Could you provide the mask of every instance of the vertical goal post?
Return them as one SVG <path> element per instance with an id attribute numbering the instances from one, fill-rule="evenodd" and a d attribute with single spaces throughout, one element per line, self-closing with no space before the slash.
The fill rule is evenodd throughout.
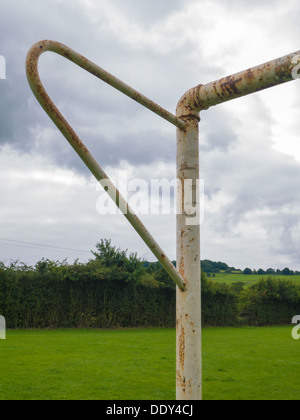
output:
<path id="1" fill-rule="evenodd" d="M 199 206 L 197 188 L 199 177 L 199 132 L 200 112 L 206 110 L 213 106 L 287 82 L 300 78 L 300 51 L 291 54 L 204 85 L 200 84 L 186 92 L 177 103 L 176 115 L 172 114 L 77 52 L 58 42 L 50 40 L 43 40 L 33 45 L 26 56 L 26 71 L 29 84 L 39 103 L 91 172 L 99 182 L 105 181 L 106 191 L 176 284 L 176 400 L 202 400 L 202 361 L 201 338 L 201 270 L 200 247 L 200 220 L 197 210 Z M 177 245 L 176 268 L 138 217 L 129 206 L 118 190 L 55 105 L 47 93 L 40 79 L 38 69 L 38 60 L 45 51 L 51 51 L 64 57 L 176 126 L 177 130 L 177 178 L 183 186 L 187 180 L 192 184 L 193 193 L 188 204 L 184 195 L 184 188 L 178 190 L 177 221 L 176 241 Z M 192 209 L 196 209 L 195 213 L 186 211 L 186 205 Z"/>

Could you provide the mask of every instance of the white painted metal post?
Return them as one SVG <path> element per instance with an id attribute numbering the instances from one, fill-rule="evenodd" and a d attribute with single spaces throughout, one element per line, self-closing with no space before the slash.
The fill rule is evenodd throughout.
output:
<path id="1" fill-rule="evenodd" d="M 201 279 L 200 256 L 200 221 L 194 223 L 186 212 L 185 203 L 185 181 L 192 180 L 194 188 L 196 188 L 196 181 L 199 177 L 198 124 L 200 120 L 199 113 L 215 105 L 299 78 L 297 64 L 300 60 L 300 54 L 297 52 L 204 85 L 199 85 L 186 92 L 178 103 L 176 115 L 179 119 L 186 122 L 186 128 L 177 128 L 177 173 L 183 187 L 179 197 L 180 209 L 177 219 L 177 267 L 184 280 L 185 290 L 177 290 L 177 318 L 176 322 L 177 344 L 177 385 L 176 398 L 184 400 L 192 399 L 197 400 L 202 399 L 201 312 Z M 197 208 L 197 195 L 194 193 L 193 206 Z"/>
<path id="2" fill-rule="evenodd" d="M 198 194 L 197 189 L 199 177 L 199 153 L 198 130 L 198 119 L 193 116 L 186 117 L 181 114 L 181 118 L 187 122 L 186 130 L 177 129 L 177 176 L 181 186 L 178 190 L 180 207 L 177 217 L 177 267 L 185 282 L 185 290 L 177 288 L 176 319 L 177 346 L 176 351 L 176 400 L 198 400 L 202 399 L 201 334 L 201 297 L 200 264 L 200 232 L 198 208 Z M 186 189 L 192 185 L 193 194 L 188 193 Z M 192 216 L 191 209 L 195 212 Z"/>

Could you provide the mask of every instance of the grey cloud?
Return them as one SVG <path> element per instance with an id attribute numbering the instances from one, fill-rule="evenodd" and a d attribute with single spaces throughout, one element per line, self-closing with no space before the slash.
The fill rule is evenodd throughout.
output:
<path id="1" fill-rule="evenodd" d="M 239 156 L 235 153 L 233 158 L 226 157 L 229 161 L 223 170 L 222 176 L 217 181 L 208 177 L 208 182 L 216 185 L 227 197 L 226 204 L 218 203 L 217 195 L 213 200 L 219 207 L 218 213 L 209 214 L 209 224 L 216 235 L 231 238 L 239 234 L 239 228 L 241 224 L 252 226 L 253 223 L 265 232 L 270 249 L 273 249 L 275 254 L 288 255 L 294 262 L 300 251 L 300 242 L 297 236 L 292 236 L 300 221 L 299 209 L 300 205 L 300 195 L 298 187 L 300 176 L 300 164 L 288 156 L 284 157 L 278 153 L 273 151 L 266 156 L 256 153 Z M 257 246 L 265 241 L 263 238 L 257 237 Z"/>
<path id="2" fill-rule="evenodd" d="M 274 121 L 269 111 L 257 96 L 250 101 L 251 121 L 255 122 L 250 136 L 245 132 L 245 139 L 242 134 L 236 136 L 239 120 L 233 116 L 226 113 L 222 114 L 215 110 L 209 123 L 215 135 L 220 140 L 213 144 L 204 146 L 200 158 L 200 164 L 207 191 L 207 199 L 218 208 L 218 212 L 211 211 L 209 222 L 212 230 L 218 235 L 232 238 L 240 235 L 239 225 L 255 222 L 270 238 L 270 248 L 275 236 L 278 248 L 283 254 L 287 253 L 291 257 L 299 251 L 299 243 L 290 240 L 294 228 L 300 221 L 300 216 L 295 216 L 295 211 L 300 208 L 300 195 L 298 185 L 300 177 L 300 164 L 293 157 L 282 154 L 273 150 L 272 145 Z M 223 145 L 222 140 L 226 138 L 223 132 L 227 133 L 228 139 Z M 209 139 L 209 132 L 207 128 L 205 140 Z M 208 110 L 205 118 L 210 118 Z M 213 119 L 219 123 L 213 125 Z M 258 243 L 264 239 L 257 238 Z M 273 215 L 266 217 L 265 213 Z M 290 246 L 291 242 L 295 246 Z"/>
<path id="3" fill-rule="evenodd" d="M 232 118 L 228 118 L 227 113 L 220 109 L 216 108 L 207 112 L 203 112 L 201 116 L 202 120 L 200 124 L 200 150 L 204 157 L 206 153 L 218 150 L 225 153 L 229 151 L 238 141 L 237 135 L 232 127 Z"/>
<path id="4" fill-rule="evenodd" d="M 142 4 L 140 0 L 128 0 L 125 2 L 122 0 L 115 0 L 114 3 L 115 7 L 124 11 L 130 15 L 135 21 L 139 22 L 139 21 L 146 25 L 150 23 L 153 24 L 154 21 L 161 20 L 174 11 L 178 10 L 178 7 L 184 4 L 184 0 L 167 0 L 163 1 L 159 0 L 151 0 L 151 2 L 143 2 Z"/>
<path id="5" fill-rule="evenodd" d="M 44 131 L 55 127 L 36 102 L 27 84 L 24 67 L 26 53 L 31 45 L 38 40 L 46 38 L 59 39 L 102 65 L 108 56 L 112 66 L 117 65 L 111 72 L 121 78 L 125 67 L 129 80 L 130 69 L 135 71 L 137 78 L 129 81 L 133 86 L 168 108 L 169 104 L 175 109 L 176 102 L 184 91 L 180 91 L 180 82 L 176 85 L 179 94 L 173 93 L 176 77 L 170 71 L 170 60 L 174 61 L 171 67 L 176 68 L 177 58 L 170 57 L 157 64 L 157 68 L 153 68 L 153 51 L 150 57 L 144 53 L 138 58 L 129 46 L 121 45 L 121 41 L 114 40 L 110 44 L 111 34 L 107 34 L 100 44 L 97 38 L 97 47 L 100 53 L 90 50 L 96 47 L 93 37 L 93 29 L 81 10 L 80 2 L 31 2 L 29 8 L 27 2 L 11 2 L 5 1 L 2 7 L 1 33 L 7 35 L 2 37 L 0 52 L 6 56 L 9 64 L 8 77 L 3 92 L 3 99 L 1 103 L 1 142 L 13 144 L 22 151 L 31 150 L 47 155 L 61 164 L 82 170 L 77 157 L 70 155 L 68 146 L 62 144 L 60 132 L 53 132 L 51 139 L 42 144 L 32 137 L 33 127 L 39 127 L 41 137 Z M 140 123 L 141 108 L 103 84 L 86 74 L 80 69 L 75 69 L 73 64 L 61 62 L 57 57 L 45 57 L 41 58 L 40 62 L 42 80 L 56 103 L 60 105 L 63 112 L 80 133 L 88 132 L 92 127 L 94 132 L 87 140 L 91 147 L 107 164 L 118 163 L 119 159 L 126 159 L 131 163 L 151 162 L 159 156 L 167 160 L 175 158 L 174 150 L 170 145 L 175 145 L 174 137 L 167 138 L 160 122 L 155 122 L 151 118 L 143 117 L 148 125 Z M 157 7 L 140 6 L 134 1 L 119 6 L 127 13 L 141 13 L 144 19 L 155 21 L 171 12 L 166 3 L 157 2 Z M 170 73 L 174 82 L 161 92 L 161 84 L 165 79 L 169 80 Z M 119 127 L 124 124 L 121 136 L 117 129 L 114 138 L 114 127 Z M 172 11 L 182 3 L 182 1 L 172 2 Z M 157 79 L 157 90 L 149 89 L 149 77 L 155 89 Z M 109 135 L 105 134 L 106 127 L 110 127 Z M 135 63 L 136 59 L 139 63 L 139 71 Z M 104 125 L 102 132 L 102 122 L 105 116 Z M 112 50 L 119 51 L 114 56 Z M 134 124 L 138 130 L 131 129 Z M 120 56 L 121 50 L 124 58 Z"/>
<path id="6" fill-rule="evenodd" d="M 61 34 L 67 32 L 67 22 L 63 25 L 63 16 L 64 6 L 59 2 L 44 2 L 32 1 L 29 8 L 29 2 L 23 1 L 10 2 L 4 0 L 1 5 L 0 28 L 0 50 L 1 54 L 5 56 L 7 64 L 7 78 L 3 83 L 0 120 L 1 118 L 1 142 L 7 142 L 16 144 L 21 150 L 32 146 L 28 135 L 28 125 L 32 124 L 39 115 L 35 111 L 36 108 L 30 106 L 32 97 L 26 78 L 25 71 L 25 57 L 30 46 L 35 42 L 46 37 L 56 34 L 62 38 L 66 38 Z M 69 16 L 73 17 L 70 9 Z"/>

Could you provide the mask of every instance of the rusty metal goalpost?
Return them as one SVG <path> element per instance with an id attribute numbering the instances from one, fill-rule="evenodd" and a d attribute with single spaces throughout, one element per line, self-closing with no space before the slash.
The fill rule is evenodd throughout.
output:
<path id="1" fill-rule="evenodd" d="M 56 41 L 44 40 L 33 45 L 27 54 L 26 63 L 26 71 L 29 84 L 35 96 L 42 107 L 98 181 L 104 186 L 106 191 L 176 284 L 176 375 L 176 400 L 202 400 L 202 394 L 201 310 L 200 226 L 198 209 L 199 207 L 197 189 L 199 177 L 199 130 L 200 112 L 218 104 L 300 78 L 300 51 L 294 53 L 204 85 L 199 85 L 186 92 L 179 101 L 175 115 L 166 110 L 72 49 Z M 177 127 L 177 179 L 182 187 L 188 180 L 194 192 L 188 200 L 184 193 L 184 187 L 178 189 L 177 222 L 177 263 L 175 267 L 138 217 L 129 206 L 118 190 L 55 105 L 45 90 L 38 73 L 38 62 L 40 55 L 48 50 L 64 57 L 113 87 L 168 121 Z"/>

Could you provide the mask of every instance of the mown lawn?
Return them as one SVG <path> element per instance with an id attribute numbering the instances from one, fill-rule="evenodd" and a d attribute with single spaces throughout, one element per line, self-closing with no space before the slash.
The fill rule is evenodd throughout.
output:
<path id="1" fill-rule="evenodd" d="M 6 340 L 0 340 L 0 400 L 175 400 L 175 346 L 176 338 L 174 329 L 126 329 L 122 330 L 61 329 L 57 330 L 8 330 Z M 232 400 L 298 400 L 300 393 L 300 342 L 292 339 L 292 326 L 285 327 L 255 328 L 204 328 L 203 333 L 203 398 L 207 400 L 227 399 Z"/>

